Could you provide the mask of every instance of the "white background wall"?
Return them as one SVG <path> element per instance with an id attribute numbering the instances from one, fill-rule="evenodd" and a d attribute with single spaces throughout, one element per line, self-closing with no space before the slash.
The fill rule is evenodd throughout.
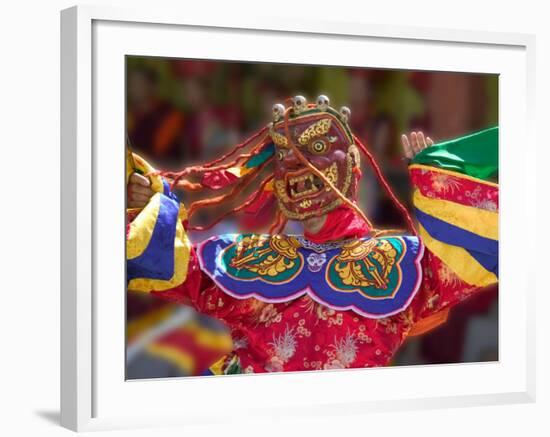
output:
<path id="1" fill-rule="evenodd" d="M 0 214 L 0 351 L 0 434 L 7 436 L 45 436 L 70 434 L 58 426 L 59 344 L 59 10 L 73 5 L 73 1 L 55 0 L 48 1 L 30 0 L 23 2 L 3 2 L 0 14 L 0 177 L 2 188 Z M 254 13 L 274 7 L 291 15 L 322 19 L 425 26 L 537 33 L 537 123 L 540 152 L 533 164 L 539 175 L 539 200 L 548 202 L 548 150 L 550 145 L 541 140 L 547 136 L 549 115 L 550 43 L 549 16 L 542 1 L 503 2 L 462 0 L 458 2 L 393 0 L 372 2 L 344 0 L 330 2 L 285 0 L 270 2 L 247 2 L 234 0 L 229 2 L 139 1 L 96 1 L 97 4 L 196 7 L 203 8 L 206 14 L 214 6 L 226 11 L 228 15 Z M 334 435 L 476 436 L 481 435 L 550 435 L 550 399 L 548 319 L 550 300 L 542 282 L 537 302 L 538 322 L 538 399 L 537 404 L 466 409 L 444 410 L 297 420 L 263 425 L 247 425 L 244 415 L 242 427 L 229 429 L 218 427 L 215 435 L 309 436 Z M 184 430 L 164 429 L 121 432 L 117 435 L 185 435 Z M 548 219 L 541 219 L 537 234 L 541 247 L 548 247 Z M 205 435 L 205 429 L 194 429 L 186 435 Z M 518 229 L 529 238 L 534 230 Z M 548 209 L 540 204 L 539 217 Z M 549 270 L 542 258 L 539 268 Z M 548 253 L 540 250 L 539 255 L 548 258 Z"/>

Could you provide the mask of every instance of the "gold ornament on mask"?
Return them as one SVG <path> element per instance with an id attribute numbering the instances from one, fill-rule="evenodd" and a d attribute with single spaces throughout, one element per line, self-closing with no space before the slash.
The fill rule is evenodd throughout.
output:
<path id="1" fill-rule="evenodd" d="M 325 118 L 318 121 L 311 125 L 300 135 L 298 139 L 298 143 L 302 146 L 308 144 L 312 140 L 321 136 L 326 135 L 329 131 L 331 124 L 332 120 L 328 118 Z"/>

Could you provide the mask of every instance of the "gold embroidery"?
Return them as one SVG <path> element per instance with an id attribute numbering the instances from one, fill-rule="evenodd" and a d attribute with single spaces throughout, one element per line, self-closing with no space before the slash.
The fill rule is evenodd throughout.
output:
<path id="1" fill-rule="evenodd" d="M 357 240 L 343 246 L 341 252 L 336 259 L 335 269 L 344 284 L 351 286 L 365 287 L 374 286 L 380 289 L 385 289 L 389 281 L 388 276 L 395 263 L 397 255 L 396 249 L 386 240 L 371 239 L 366 241 Z M 368 271 L 368 276 L 363 272 Z"/>
<path id="2" fill-rule="evenodd" d="M 275 235 L 270 237 L 253 235 L 244 238 L 237 244 L 236 253 L 230 263 L 231 267 L 238 269 L 245 269 L 263 276 L 267 276 L 274 277 L 283 272 L 295 266 L 295 260 L 298 256 L 297 248 L 300 247 L 299 241 L 292 237 L 280 235 Z M 266 258 L 259 262 L 255 263 L 258 259 L 268 254 Z M 265 244 L 269 238 L 269 245 Z M 246 256 L 245 252 L 250 252 Z"/>
<path id="3" fill-rule="evenodd" d="M 311 125 L 299 136 L 298 140 L 299 144 L 304 145 L 308 144 L 311 140 L 320 136 L 327 134 L 330 128 L 332 120 L 327 118 L 322 119 Z"/>

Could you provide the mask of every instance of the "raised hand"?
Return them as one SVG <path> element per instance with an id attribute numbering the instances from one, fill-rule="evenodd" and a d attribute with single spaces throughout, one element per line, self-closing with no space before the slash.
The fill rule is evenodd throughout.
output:
<path id="1" fill-rule="evenodd" d="M 150 179 L 138 173 L 132 173 L 129 178 L 127 189 L 127 208 L 143 208 L 149 201 L 151 197 L 155 194 L 151 187 Z"/>
<path id="2" fill-rule="evenodd" d="M 412 159 L 417 154 L 426 148 L 434 144 L 433 140 L 429 137 L 425 137 L 423 132 L 419 131 L 415 132 L 414 131 L 410 133 L 410 139 L 404 133 L 401 137 L 401 140 L 405 155 L 408 159 Z"/>

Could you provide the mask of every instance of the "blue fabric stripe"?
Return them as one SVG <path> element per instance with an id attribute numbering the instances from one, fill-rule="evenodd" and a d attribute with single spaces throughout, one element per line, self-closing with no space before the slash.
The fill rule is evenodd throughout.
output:
<path id="1" fill-rule="evenodd" d="M 498 277 L 498 256 L 490 255 L 466 249 L 469 254 L 487 270 L 493 273 Z"/>
<path id="2" fill-rule="evenodd" d="M 415 207 L 416 217 L 429 234 L 434 238 L 444 243 L 462 247 L 467 250 L 498 257 L 498 240 L 489 239 L 451 224 L 447 222 L 426 213 Z"/>
<path id="3" fill-rule="evenodd" d="M 173 200 L 178 202 L 180 201 L 177 195 L 171 191 L 170 186 L 170 185 L 163 177 L 162 181 L 163 185 L 163 194 Z"/>
<path id="4" fill-rule="evenodd" d="M 164 195 L 161 195 L 158 217 L 154 227 L 150 241 L 147 247 L 141 255 L 127 262 L 127 281 L 137 278 L 143 278 L 165 280 L 172 278 L 174 271 L 174 243 L 180 203 Z"/>

